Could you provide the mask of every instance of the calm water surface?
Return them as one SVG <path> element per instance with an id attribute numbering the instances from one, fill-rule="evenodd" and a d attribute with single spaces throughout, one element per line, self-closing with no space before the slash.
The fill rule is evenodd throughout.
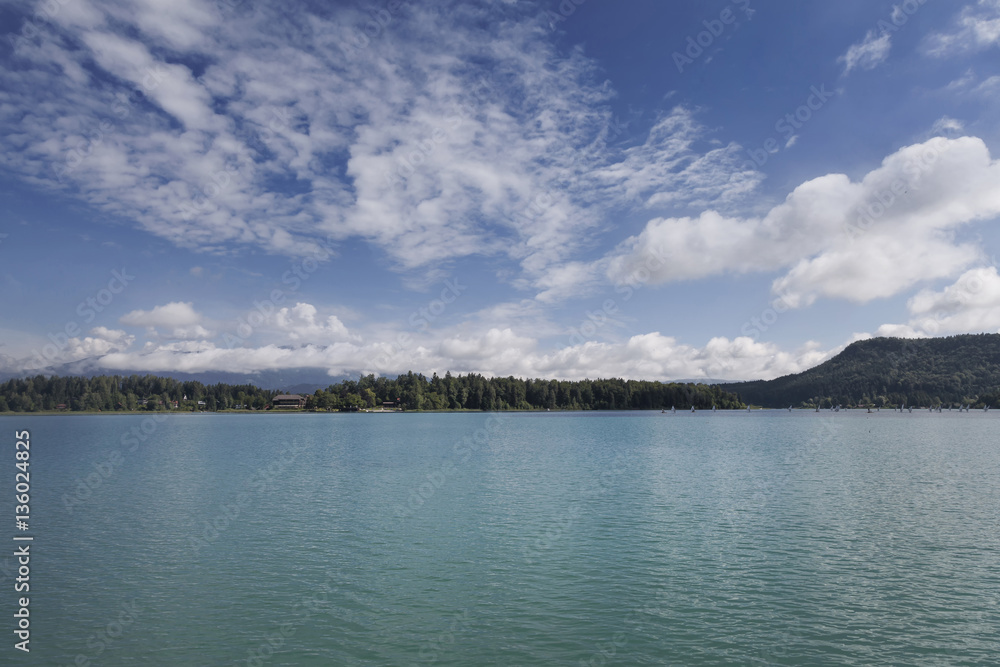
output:
<path id="1" fill-rule="evenodd" d="M 0 417 L 11 465 L 15 429 L 30 429 L 32 490 L 31 664 L 129 665 L 802 665 L 1000 665 L 1000 417 L 993 413 L 624 413 L 308 415 L 169 415 L 160 424 L 145 416 Z M 12 613 L 10 558 L 2 563 L 7 613 Z M 17 657 L 10 631 L 1 663 Z"/>

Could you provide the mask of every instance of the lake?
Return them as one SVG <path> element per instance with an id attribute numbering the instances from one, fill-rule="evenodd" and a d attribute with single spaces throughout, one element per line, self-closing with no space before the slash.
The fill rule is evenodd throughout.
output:
<path id="1" fill-rule="evenodd" d="M 1 417 L 12 469 L 15 429 L 31 432 L 31 663 L 42 665 L 753 665 L 994 665 L 1000 655 L 1000 417 L 995 413 L 758 412 L 706 413 L 322 414 Z M 5 614 L 14 613 L 12 557 L 3 566 Z M 9 631 L 4 655 L 19 654 Z"/>

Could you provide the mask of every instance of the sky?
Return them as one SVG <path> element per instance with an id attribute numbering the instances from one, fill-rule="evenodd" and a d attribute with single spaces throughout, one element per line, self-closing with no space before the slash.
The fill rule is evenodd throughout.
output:
<path id="1" fill-rule="evenodd" d="M 812 368 L 854 341 L 875 336 L 919 337 L 1000 331 L 1000 0 L 687 1 L 299 2 L 165 0 L 0 2 L 0 373 L 33 374 L 68 368 L 91 373 L 316 370 L 321 376 L 468 373 L 541 378 L 767 379 Z"/>

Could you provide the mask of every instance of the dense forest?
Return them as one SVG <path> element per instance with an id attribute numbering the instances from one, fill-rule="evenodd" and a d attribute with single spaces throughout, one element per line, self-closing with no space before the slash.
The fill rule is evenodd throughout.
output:
<path id="1" fill-rule="evenodd" d="M 426 377 L 411 372 L 393 379 L 369 375 L 356 380 L 345 380 L 307 397 L 306 409 L 322 411 L 374 407 L 389 401 L 406 410 L 523 410 L 542 409 L 597 410 L 659 409 L 675 406 L 679 409 L 718 407 L 723 410 L 744 407 L 736 396 L 714 386 L 611 379 L 568 381 L 486 377 L 476 374 Z M 48 410 L 84 411 L 191 410 L 269 409 L 274 396 L 281 392 L 249 385 L 205 384 L 160 377 L 131 375 L 125 376 L 70 377 L 44 376 L 10 380 L 0 385 L 0 412 L 30 412 Z"/>
<path id="2" fill-rule="evenodd" d="M 875 407 L 904 405 L 917 407 L 970 405 L 981 408 L 988 405 L 1000 407 L 1000 334 L 981 334 L 925 339 L 876 338 L 853 343 L 837 356 L 816 367 L 800 373 L 766 381 L 721 384 L 721 388 L 739 394 L 742 400 L 767 407 L 811 407 L 818 402 L 822 408 L 834 405 Z"/>

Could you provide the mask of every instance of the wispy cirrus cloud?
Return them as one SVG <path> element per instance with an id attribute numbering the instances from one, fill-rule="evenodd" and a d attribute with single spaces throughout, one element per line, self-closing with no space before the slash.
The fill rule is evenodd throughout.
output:
<path id="1" fill-rule="evenodd" d="M 965 6 L 959 13 L 953 26 L 949 30 L 933 33 L 924 40 L 924 50 L 930 55 L 937 57 L 944 57 L 981 50 L 1000 44 L 1000 0 L 979 0 L 978 2 Z"/>
<path id="2" fill-rule="evenodd" d="M 845 54 L 837 60 L 844 64 L 844 72 L 845 76 L 855 69 L 860 68 L 866 70 L 872 70 L 888 58 L 891 48 L 891 33 L 885 32 L 880 35 L 874 30 L 870 30 L 861 42 L 851 45 Z"/>
<path id="3" fill-rule="evenodd" d="M 623 142 L 608 105 L 614 93 L 581 50 L 557 51 L 544 18 L 514 6 L 402 5 L 377 43 L 366 47 L 357 37 L 369 14 L 350 6 L 290 13 L 263 5 L 246 12 L 219 4 L 79 0 L 53 16 L 43 37 L 17 40 L 15 68 L 0 73 L 0 119 L 19 130 L 0 137 L 10 168 L 32 182 L 73 195 L 185 248 L 227 254 L 254 247 L 292 256 L 316 252 L 318 239 L 362 239 L 386 253 L 399 271 L 427 271 L 448 260 L 475 255 L 503 256 L 520 267 L 519 285 L 540 288 L 586 244 L 587 234 L 601 234 L 607 210 L 636 206 L 683 207 L 689 202 L 736 201 L 759 182 L 760 174 L 739 171 L 738 145 L 712 146 L 689 110 L 678 107 L 658 121 L 646 137 Z M 449 39 L 438 38 L 446 25 Z"/>

